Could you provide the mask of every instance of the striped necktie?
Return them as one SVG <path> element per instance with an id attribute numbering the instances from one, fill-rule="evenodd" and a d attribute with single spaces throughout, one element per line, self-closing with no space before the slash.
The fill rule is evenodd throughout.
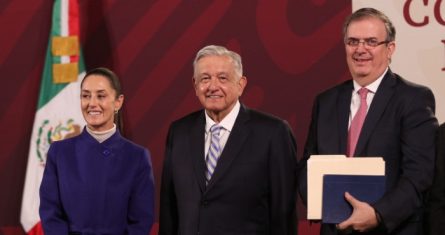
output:
<path id="1" fill-rule="evenodd" d="M 206 182 L 209 182 L 213 174 L 217 164 L 219 158 L 221 154 L 222 150 L 220 143 L 220 137 L 219 139 L 220 132 L 223 127 L 220 126 L 216 124 L 214 124 L 210 129 L 210 144 L 208 152 L 206 159 L 207 170 L 205 175 L 207 180 Z"/>

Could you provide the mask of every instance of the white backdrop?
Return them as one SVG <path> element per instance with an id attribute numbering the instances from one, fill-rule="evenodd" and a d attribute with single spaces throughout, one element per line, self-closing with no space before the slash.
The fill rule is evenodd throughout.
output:
<path id="1" fill-rule="evenodd" d="M 373 7 L 385 13 L 391 20 L 395 26 L 396 30 L 396 48 L 395 53 L 392 58 L 391 69 L 396 73 L 413 82 L 425 85 L 432 89 L 436 99 L 436 115 L 440 123 L 445 122 L 445 43 L 441 41 L 445 39 L 445 1 L 437 0 L 429 0 L 426 6 L 423 0 L 352 0 L 352 6 L 354 11 L 363 7 Z M 435 15 L 435 10 L 441 13 Z M 404 8 L 408 9 L 404 14 Z M 413 24 L 419 24 L 419 26 L 413 26 Z"/>

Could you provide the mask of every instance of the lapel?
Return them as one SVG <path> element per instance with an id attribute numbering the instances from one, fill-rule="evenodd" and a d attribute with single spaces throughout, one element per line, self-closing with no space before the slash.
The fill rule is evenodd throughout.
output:
<path id="1" fill-rule="evenodd" d="M 239 113 L 226 144 L 220 157 L 212 177 L 207 186 L 206 191 L 209 191 L 223 176 L 227 172 L 234 160 L 237 156 L 243 145 L 246 140 L 249 133 L 249 129 L 246 122 L 250 119 L 249 110 L 243 105 L 241 105 Z"/>
<path id="2" fill-rule="evenodd" d="M 355 155 L 360 156 L 362 152 L 375 127 L 383 113 L 386 107 L 394 93 L 394 85 L 396 84 L 396 80 L 393 73 L 388 68 L 388 70 L 377 90 L 365 119 L 358 141 L 355 152 Z"/>
<path id="3" fill-rule="evenodd" d="M 338 125 L 339 141 L 340 141 L 339 146 L 339 153 L 346 154 L 346 150 L 348 138 L 348 128 L 350 111 L 351 97 L 352 99 L 353 84 L 352 80 L 350 80 L 342 86 L 340 92 L 338 99 L 337 105 L 338 115 Z"/>
<path id="4" fill-rule="evenodd" d="M 196 178 L 201 191 L 204 192 L 206 187 L 205 180 L 206 182 L 205 175 L 206 167 L 204 153 L 204 146 L 205 121 L 205 117 L 204 110 L 197 115 L 199 115 L 195 120 L 190 126 L 190 137 L 188 141 L 190 142 L 191 154 L 191 158 L 192 158 L 195 175 Z"/>

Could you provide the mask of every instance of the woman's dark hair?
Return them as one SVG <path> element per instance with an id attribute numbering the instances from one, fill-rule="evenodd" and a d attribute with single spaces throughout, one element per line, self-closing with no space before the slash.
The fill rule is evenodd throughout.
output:
<path id="1" fill-rule="evenodd" d="M 122 91 L 118 76 L 112 71 L 106 68 L 100 67 L 91 70 L 87 72 L 82 81 L 80 85 L 82 89 L 83 83 L 84 82 L 88 76 L 94 75 L 98 75 L 106 78 L 109 82 L 111 87 L 115 92 L 116 94 L 115 99 L 117 99 L 121 94 L 122 96 Z M 122 133 L 123 133 L 123 126 L 122 113 L 120 109 L 114 116 L 114 123 L 116 124 L 116 128 Z"/>

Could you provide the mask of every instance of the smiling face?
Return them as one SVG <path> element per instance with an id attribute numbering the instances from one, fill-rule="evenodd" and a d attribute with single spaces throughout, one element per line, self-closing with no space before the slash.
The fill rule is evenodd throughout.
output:
<path id="1" fill-rule="evenodd" d="M 229 56 L 223 56 L 211 55 L 209 56 L 205 56 L 198 60 L 195 66 L 194 79 L 193 77 L 195 92 L 197 97 L 209 116 L 216 122 L 220 122 L 233 108 L 241 95 L 247 83 L 247 79 L 245 77 L 241 77 L 236 73 L 233 61 Z"/>
<path id="2" fill-rule="evenodd" d="M 101 75 L 92 74 L 84 78 L 81 89 L 81 107 L 83 116 L 89 128 L 94 131 L 105 131 L 110 129 L 113 127 L 115 111 L 119 110 L 121 107 L 124 99 L 123 95 L 116 96 L 116 91 L 111 86 L 107 78 Z"/>
<path id="3" fill-rule="evenodd" d="M 395 49 L 395 44 L 394 41 L 382 44 L 375 47 L 366 46 L 365 43 L 361 43 L 357 46 L 353 46 L 345 45 L 347 63 L 351 74 L 354 80 L 358 82 L 361 86 L 365 86 L 371 83 L 381 76 L 389 64 L 392 55 Z M 351 38 L 362 40 L 367 39 L 374 39 L 380 42 L 386 40 L 387 34 L 384 23 L 380 19 L 373 17 L 367 17 L 351 22 L 349 25 L 346 32 L 346 39 Z"/>

